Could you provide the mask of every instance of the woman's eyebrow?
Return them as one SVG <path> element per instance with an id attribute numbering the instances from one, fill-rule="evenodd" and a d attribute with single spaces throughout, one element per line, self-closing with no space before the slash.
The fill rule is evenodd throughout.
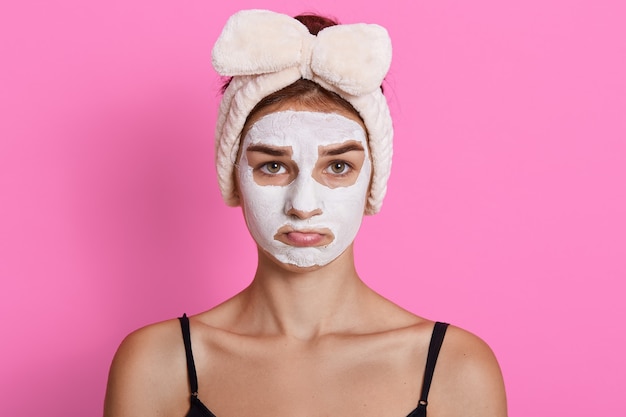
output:
<path id="1" fill-rule="evenodd" d="M 261 144 L 254 144 L 247 147 L 246 152 L 258 152 L 266 154 L 273 156 L 291 156 L 291 147 L 275 147 L 267 145 Z"/>
<path id="2" fill-rule="evenodd" d="M 319 156 L 334 156 L 343 154 L 352 151 L 359 151 L 364 152 L 363 146 L 359 143 L 354 141 L 350 143 L 345 144 L 338 147 L 320 147 Z"/>

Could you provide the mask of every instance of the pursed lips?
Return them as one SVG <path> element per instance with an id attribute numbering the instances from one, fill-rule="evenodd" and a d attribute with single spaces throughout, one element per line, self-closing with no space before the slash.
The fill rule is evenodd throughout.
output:
<path id="1" fill-rule="evenodd" d="M 313 229 L 305 229 L 299 230 L 287 225 L 281 227 L 274 236 L 274 239 L 290 246 L 299 247 L 315 247 L 326 246 L 332 242 L 335 238 L 331 230 L 327 228 Z"/>

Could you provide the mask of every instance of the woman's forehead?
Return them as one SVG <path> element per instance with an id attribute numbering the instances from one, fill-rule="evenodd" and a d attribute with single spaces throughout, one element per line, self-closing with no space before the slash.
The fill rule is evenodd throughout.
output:
<path id="1" fill-rule="evenodd" d="M 305 111 L 284 110 L 270 113 L 262 117 L 251 126 L 244 139 L 244 146 L 260 143 L 270 144 L 278 146 L 296 146 L 315 147 L 354 141 L 362 142 L 364 148 L 367 141 L 365 132 L 361 125 L 354 120 L 336 113 L 328 113 Z"/>
<path id="2" fill-rule="evenodd" d="M 243 138 L 251 126 L 264 117 L 270 114 L 285 111 L 301 111 L 319 113 L 332 113 L 340 115 L 357 123 L 361 126 L 364 131 L 368 131 L 367 130 L 361 118 L 356 113 L 352 112 L 341 106 L 330 103 L 323 106 L 317 106 L 313 104 L 303 103 L 293 100 L 288 100 L 282 102 L 271 104 L 256 112 L 246 121 L 241 137 Z"/>

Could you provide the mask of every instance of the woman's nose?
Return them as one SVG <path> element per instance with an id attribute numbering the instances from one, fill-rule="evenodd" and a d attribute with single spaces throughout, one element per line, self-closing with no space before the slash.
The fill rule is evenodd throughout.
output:
<path id="1" fill-rule="evenodd" d="M 287 215 L 296 217 L 303 220 L 308 219 L 316 215 L 322 214 L 323 204 L 320 200 L 316 188 L 316 181 L 310 176 L 298 176 L 289 186 L 289 190 L 287 194 L 284 210 Z"/>

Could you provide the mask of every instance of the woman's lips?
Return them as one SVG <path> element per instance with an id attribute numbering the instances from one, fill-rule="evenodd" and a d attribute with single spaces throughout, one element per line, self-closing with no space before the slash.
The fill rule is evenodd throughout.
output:
<path id="1" fill-rule="evenodd" d="M 290 226 L 283 226 L 278 231 L 274 237 L 274 239 L 279 241 L 287 245 L 297 247 L 316 247 L 325 246 L 331 243 L 334 239 L 333 233 L 328 228 L 305 230 L 297 230 Z"/>

